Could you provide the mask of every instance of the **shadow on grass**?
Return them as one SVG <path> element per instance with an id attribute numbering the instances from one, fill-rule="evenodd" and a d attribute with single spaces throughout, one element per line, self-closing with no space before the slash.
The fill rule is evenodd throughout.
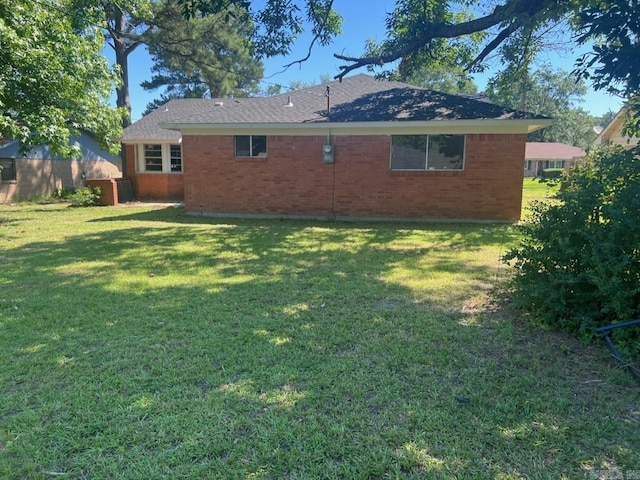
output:
<path id="1" fill-rule="evenodd" d="M 605 404 L 623 387 L 607 384 L 593 368 L 580 367 L 593 385 L 567 380 L 584 356 L 558 358 L 556 340 L 530 338 L 497 311 L 462 312 L 466 297 L 485 290 L 496 274 L 493 256 L 511 233 L 506 226 L 365 224 L 210 219 L 186 216 L 170 208 L 93 221 L 110 229 L 7 249 L 0 256 L 11 263 L 0 274 L 0 316 L 3 395 L 0 468 L 26 478 L 53 471 L 78 478 L 94 475 L 126 478 L 199 477 L 313 478 L 452 477 L 493 478 L 525 471 L 534 478 L 550 472 L 574 476 L 607 461 L 616 468 L 630 468 L 636 458 L 624 428 L 591 417 L 620 403 Z"/>

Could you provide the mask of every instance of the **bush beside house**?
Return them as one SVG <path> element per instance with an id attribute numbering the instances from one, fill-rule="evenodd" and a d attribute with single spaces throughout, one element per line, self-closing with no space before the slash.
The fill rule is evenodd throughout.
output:
<path id="1" fill-rule="evenodd" d="M 516 274 L 513 281 L 516 303 L 546 323 L 590 335 L 594 335 L 594 328 L 640 317 L 640 191 L 640 146 L 626 150 L 619 148 L 598 150 L 590 154 L 584 164 L 575 167 L 571 176 L 565 179 L 564 188 L 557 193 L 557 202 L 549 203 L 538 202 L 533 204 L 531 220 L 519 227 L 523 235 L 522 243 L 506 255 L 505 260 L 515 264 Z M 620 346 L 640 360 L 640 330 L 636 329 L 618 329 L 613 332 Z"/>

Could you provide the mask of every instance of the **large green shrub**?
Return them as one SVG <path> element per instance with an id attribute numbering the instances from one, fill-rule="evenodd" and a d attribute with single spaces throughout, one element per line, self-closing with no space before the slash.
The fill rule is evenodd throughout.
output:
<path id="1" fill-rule="evenodd" d="M 640 312 L 640 146 L 626 151 L 620 148 L 596 151 L 589 156 L 585 164 L 575 167 L 571 176 L 563 179 L 564 188 L 558 192 L 555 201 L 533 203 L 530 219 L 519 227 L 523 236 L 519 245 L 507 253 L 504 260 L 513 264 L 516 270 L 513 282 L 516 304 L 530 311 L 544 322 L 578 332 L 593 333 L 593 328 L 638 317 Z M 626 351 L 640 352 L 640 334 L 637 328 L 626 328 L 615 331 L 616 339 Z"/>

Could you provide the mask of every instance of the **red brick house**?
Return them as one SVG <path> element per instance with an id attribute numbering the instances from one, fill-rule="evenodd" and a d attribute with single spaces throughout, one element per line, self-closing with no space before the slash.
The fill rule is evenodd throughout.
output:
<path id="1" fill-rule="evenodd" d="M 550 120 L 460 96 L 445 94 L 394 82 L 378 81 L 366 75 L 359 75 L 323 86 L 311 87 L 278 96 L 265 98 L 195 99 L 173 100 L 127 128 L 122 138 L 126 148 L 127 170 L 138 198 L 184 199 L 185 211 L 215 216 L 267 216 L 284 217 L 431 219 L 514 221 L 520 217 L 526 134 L 548 125 Z"/>

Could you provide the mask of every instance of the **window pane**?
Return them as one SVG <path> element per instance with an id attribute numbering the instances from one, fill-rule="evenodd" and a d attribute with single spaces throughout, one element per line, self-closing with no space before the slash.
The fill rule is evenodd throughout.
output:
<path id="1" fill-rule="evenodd" d="M 251 136 L 235 136 L 235 153 L 236 157 L 247 157 L 251 156 Z"/>
<path id="2" fill-rule="evenodd" d="M 252 136 L 252 156 L 256 157 L 259 156 L 266 156 L 267 150 L 267 143 L 266 136 Z"/>
<path id="3" fill-rule="evenodd" d="M 154 144 L 150 145 L 144 145 L 145 171 L 162 171 L 162 146 L 158 144 Z"/>
<path id="4" fill-rule="evenodd" d="M 419 135 L 401 135 L 392 137 L 391 170 L 424 170 L 426 161 L 426 152 L 427 136 Z"/>
<path id="5" fill-rule="evenodd" d="M 464 148 L 465 139 L 464 135 L 431 135 L 429 139 L 427 161 L 427 169 L 444 170 L 463 170 Z"/>
<path id="6" fill-rule="evenodd" d="M 15 181 L 16 179 L 15 159 L 0 159 L 0 181 Z"/>
<path id="7" fill-rule="evenodd" d="M 182 172 L 182 162 L 181 145 L 170 145 L 170 164 L 171 172 Z"/>

